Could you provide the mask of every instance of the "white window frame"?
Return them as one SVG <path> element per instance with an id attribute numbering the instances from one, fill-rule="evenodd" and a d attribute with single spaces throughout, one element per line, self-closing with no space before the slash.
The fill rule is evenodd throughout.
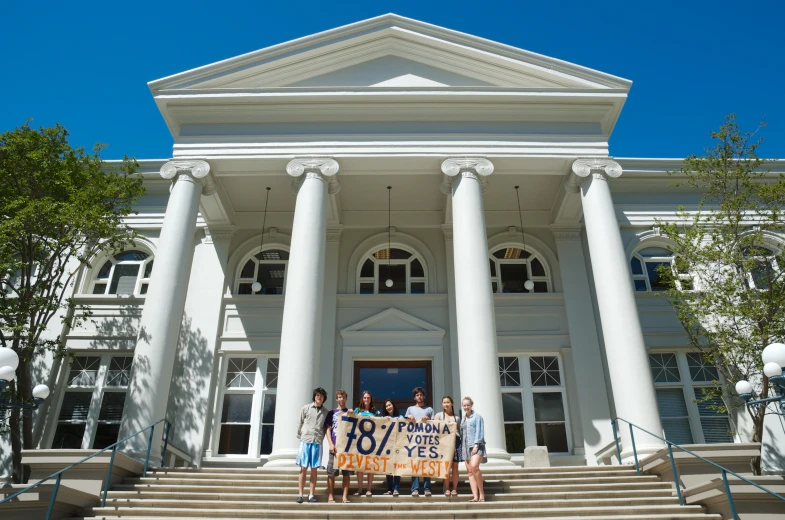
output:
<path id="1" fill-rule="evenodd" d="M 258 459 L 268 457 L 260 454 L 262 438 L 262 426 L 269 423 L 262 423 L 262 419 L 264 399 L 269 395 L 277 395 L 277 381 L 275 387 L 268 387 L 266 378 L 268 360 L 273 359 L 279 367 L 279 354 L 259 354 L 239 352 L 222 352 L 220 357 L 219 378 L 215 394 L 215 399 L 211 456 L 222 458 L 247 458 Z M 247 453 L 223 454 L 219 453 L 221 429 L 221 420 L 225 395 L 236 395 L 238 394 L 253 395 L 251 413 L 251 427 Z M 227 388 L 226 380 L 230 359 L 255 359 L 257 363 L 254 383 L 254 387 L 234 388 Z"/>
<path id="2" fill-rule="evenodd" d="M 143 247 L 134 247 L 134 248 L 108 254 L 96 261 L 90 272 L 90 280 L 83 294 L 95 297 L 115 297 L 130 296 L 143 298 L 147 295 L 141 292 L 143 286 L 147 285 L 149 291 L 150 277 L 145 275 L 146 270 L 148 265 L 154 261 L 154 256 L 150 251 Z M 117 265 L 139 265 L 139 271 L 136 278 L 133 294 L 125 294 L 109 293 L 111 286 L 113 276 Z M 133 261 L 125 260 L 117 261 L 114 256 L 133 251 L 137 251 L 149 255 L 143 260 L 135 260 Z M 107 278 L 98 279 L 97 277 L 101 270 L 108 261 L 112 264 Z M 105 284 L 106 286 L 103 293 L 93 294 L 96 284 Z"/>
<path id="3" fill-rule="evenodd" d="M 379 251 L 389 249 L 387 244 L 375 247 L 362 256 L 357 264 L 356 281 L 356 294 L 369 294 L 361 292 L 361 284 L 373 283 L 374 290 L 373 294 L 379 294 L 380 274 L 380 266 L 393 265 L 405 265 L 406 275 L 405 292 L 395 293 L 381 293 L 393 296 L 403 294 L 411 295 L 428 294 L 428 272 L 427 265 L 423 256 L 418 253 L 415 249 L 404 245 L 392 243 L 390 248 L 405 251 L 413 255 L 406 259 L 379 259 L 374 256 Z M 365 277 L 361 276 L 363 266 L 370 259 L 374 265 L 374 277 Z M 423 270 L 423 276 L 414 278 L 411 274 L 411 264 L 414 260 L 418 260 Z M 422 283 L 424 288 L 424 293 L 411 293 L 411 285 L 414 283 Z"/>
<path id="4" fill-rule="evenodd" d="M 286 290 L 286 282 L 288 275 L 289 260 L 258 260 L 255 255 L 268 251 L 283 251 L 290 254 L 289 248 L 276 244 L 266 246 L 262 249 L 257 247 L 245 256 L 238 265 L 235 277 L 235 282 L 233 288 L 233 295 L 238 296 L 252 296 L 256 295 L 273 296 L 280 296 L 285 294 Z M 281 295 L 266 294 L 262 292 L 247 294 L 240 294 L 239 289 L 241 284 L 251 284 L 257 281 L 260 265 L 279 265 L 284 263 L 284 272 L 283 287 Z M 241 278 L 242 270 L 249 260 L 255 260 L 254 272 L 252 278 Z"/>
<path id="5" fill-rule="evenodd" d="M 489 260 L 495 264 L 496 276 L 491 272 L 492 291 L 497 294 L 518 294 L 535 293 L 534 289 L 529 290 L 524 289 L 524 293 L 503 293 L 501 267 L 503 264 L 526 265 L 527 279 L 533 282 L 544 282 L 548 285 L 546 293 L 537 293 L 544 294 L 553 292 L 553 285 L 550 268 L 544 256 L 535 250 L 523 244 L 502 244 L 492 249 L 489 253 Z M 519 249 L 530 254 L 529 258 L 505 259 L 501 259 L 494 256 L 494 254 L 503 249 Z M 543 267 L 545 272 L 545 276 L 533 276 L 530 262 L 535 258 L 540 262 Z M 495 285 L 496 290 L 492 290 Z"/>
<path id="6" fill-rule="evenodd" d="M 768 244 L 763 244 L 765 245 L 755 246 L 760 249 L 765 249 L 771 254 L 767 255 L 752 255 L 747 258 L 745 254 L 745 259 L 751 259 L 761 263 L 769 263 L 775 274 L 779 275 L 780 271 L 780 267 L 776 259 L 776 255 L 775 248 Z M 752 271 L 746 272 L 746 277 L 741 278 L 743 283 L 747 289 L 756 289 L 760 291 L 764 291 L 769 290 L 766 288 L 758 287 L 755 281 L 754 274 Z"/>
<path id="7" fill-rule="evenodd" d="M 688 291 L 692 290 L 683 282 L 688 282 L 691 288 L 693 281 L 693 277 L 687 273 L 680 273 L 676 270 L 675 253 L 671 252 L 669 256 L 658 256 L 644 257 L 639 253 L 646 249 L 652 248 L 669 249 L 661 244 L 643 244 L 634 251 L 628 264 L 633 281 L 633 287 L 636 293 L 653 292 L 662 293 L 662 290 L 653 290 L 646 266 L 647 263 L 662 263 L 669 264 L 676 278 L 676 288 L 681 291 Z M 642 269 L 642 274 L 634 274 L 632 267 L 632 259 L 639 261 Z M 639 280 L 645 281 L 646 291 L 638 290 L 634 283 Z"/>
<path id="8" fill-rule="evenodd" d="M 100 359 L 94 386 L 69 386 L 69 376 L 74 359 L 70 359 L 68 363 L 63 363 L 62 371 L 60 377 L 61 389 L 57 398 L 57 405 L 50 436 L 46 445 L 51 447 L 56 435 L 57 428 L 60 423 L 59 417 L 66 393 L 91 393 L 91 400 L 80 449 L 92 449 L 98 426 L 101 422 L 99 418 L 103 397 L 106 393 L 128 393 L 128 386 L 122 387 L 108 386 L 106 381 L 112 358 L 119 357 L 133 357 L 133 352 L 127 351 L 97 352 L 81 351 L 74 354 L 73 358 L 85 358 L 96 357 Z"/>
<path id="9" fill-rule="evenodd" d="M 537 446 L 536 423 L 534 401 L 534 393 L 561 393 L 565 419 L 565 430 L 568 452 L 552 452 L 556 454 L 572 454 L 574 449 L 571 428 L 563 359 L 559 353 L 550 352 L 536 353 L 500 353 L 497 358 L 507 358 L 514 357 L 518 359 L 520 374 L 520 386 L 501 386 L 501 393 L 522 394 L 524 426 L 524 437 L 526 446 Z M 546 386 L 532 386 L 531 371 L 529 360 L 537 357 L 556 357 L 559 368 L 560 385 Z M 505 424 L 518 424 L 514 421 L 504 421 Z"/>
<path id="10" fill-rule="evenodd" d="M 675 355 L 679 373 L 679 382 L 654 382 L 655 389 L 681 389 L 684 395 L 690 428 L 694 444 L 706 444 L 698 406 L 695 401 L 700 395 L 700 389 L 714 386 L 709 382 L 701 382 L 693 381 L 690 372 L 687 354 L 700 354 L 700 352 L 689 350 L 657 350 L 648 351 L 648 354 L 670 354 Z M 732 414 L 728 411 L 726 415 L 731 429 L 736 430 Z M 739 442 L 738 431 L 734 431 L 731 442 Z M 724 387 L 724 378 L 718 373 L 720 387 Z"/>

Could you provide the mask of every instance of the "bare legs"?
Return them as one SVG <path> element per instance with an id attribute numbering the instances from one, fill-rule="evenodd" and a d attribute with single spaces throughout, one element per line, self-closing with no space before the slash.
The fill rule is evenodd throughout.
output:
<path id="1" fill-rule="evenodd" d="M 446 496 L 449 492 L 451 488 L 455 494 L 457 493 L 457 489 L 459 477 L 459 466 L 458 462 L 453 462 L 451 468 L 451 473 L 449 477 L 444 479 L 444 487 L 445 494 Z"/>
<path id="2" fill-rule="evenodd" d="M 363 495 L 363 485 L 364 477 L 365 473 L 357 472 L 357 476 L 358 490 L 355 494 L 355 496 Z M 369 473 L 367 476 L 367 487 L 366 496 L 370 496 L 372 488 L 374 478 L 374 474 Z"/>
<path id="3" fill-rule="evenodd" d="M 342 499 L 344 503 L 348 503 L 348 496 L 350 484 L 350 476 L 346 475 L 343 475 L 342 480 Z M 327 482 L 328 492 L 328 502 L 334 502 L 334 494 L 335 476 L 328 476 Z"/>
<path id="4" fill-rule="evenodd" d="M 485 501 L 483 481 L 481 472 L 479 468 L 482 461 L 482 456 L 478 454 L 474 454 L 470 460 L 465 461 L 466 468 L 469 476 L 469 482 L 473 496 L 472 502 Z"/>
<path id="5" fill-rule="evenodd" d="M 299 490 L 299 496 L 303 496 L 303 490 L 305 485 L 306 475 L 309 468 L 301 467 L 298 478 Z M 317 468 L 310 468 L 310 495 L 315 495 L 316 482 L 317 476 Z"/>

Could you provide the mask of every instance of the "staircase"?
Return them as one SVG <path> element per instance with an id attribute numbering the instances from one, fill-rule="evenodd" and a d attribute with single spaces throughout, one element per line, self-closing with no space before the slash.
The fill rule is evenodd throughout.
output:
<path id="1" fill-rule="evenodd" d="M 317 489 L 318 504 L 297 504 L 297 474 L 291 471 L 252 469 L 160 469 L 149 472 L 147 478 L 129 478 L 109 491 L 105 507 L 95 507 L 86 518 L 105 519 L 153 519 L 196 518 L 345 519 L 398 519 L 413 516 L 430 519 L 524 519 L 641 520 L 721 520 L 721 516 L 706 514 L 701 506 L 680 506 L 670 483 L 663 483 L 655 476 L 637 476 L 634 468 L 626 466 L 599 466 L 601 467 L 497 468 L 484 470 L 486 503 L 467 503 L 472 494 L 463 473 L 457 497 L 445 498 L 440 481 L 434 481 L 433 497 L 409 497 L 409 478 L 403 478 L 400 497 L 384 495 L 386 488 L 384 477 L 376 476 L 372 498 L 350 496 L 351 504 L 340 503 L 340 476 L 337 480 L 336 504 L 327 504 L 325 471 L 320 471 Z M 353 476 L 351 492 L 355 491 L 356 480 Z"/>

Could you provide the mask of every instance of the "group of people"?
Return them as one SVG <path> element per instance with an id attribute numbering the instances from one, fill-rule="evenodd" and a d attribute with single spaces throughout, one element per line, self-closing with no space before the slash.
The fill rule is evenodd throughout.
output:
<path id="1" fill-rule="evenodd" d="M 353 470 L 339 470 L 335 467 L 336 449 L 336 438 L 341 416 L 346 415 L 398 418 L 405 418 L 416 421 L 436 420 L 455 423 L 457 430 L 455 448 L 450 474 L 444 480 L 444 496 L 458 496 L 459 462 L 464 461 L 473 497 L 469 502 L 485 502 L 485 497 L 480 463 L 487 461 L 484 434 L 484 423 L 482 417 L 472 410 L 473 400 L 465 396 L 461 403 L 462 412 L 455 409 L 452 398 L 446 395 L 442 400 L 442 412 L 436 413 L 425 401 L 425 390 L 421 387 L 415 387 L 412 393 L 415 402 L 402 415 L 391 400 L 386 400 L 381 411 L 376 410 L 371 392 L 363 391 L 357 407 L 353 410 L 347 408 L 347 392 L 338 389 L 335 396 L 337 407 L 328 411 L 324 404 L 328 396 L 323 388 L 316 388 L 313 392 L 313 402 L 304 406 L 301 411 L 297 435 L 300 442 L 296 463 L 300 467 L 297 503 L 302 503 L 306 476 L 310 469 L 310 492 L 307 502 L 317 502 L 315 494 L 317 471 L 321 464 L 323 438 L 327 441 L 329 452 L 327 471 L 328 503 L 334 503 L 335 475 L 340 471 L 342 476 L 342 503 L 349 503 L 349 491 Z M 374 475 L 357 472 L 358 489 L 353 496 L 362 496 L 365 484 L 365 497 L 371 497 Z M 387 495 L 398 496 L 401 476 L 386 475 Z M 411 495 L 418 498 L 420 486 L 419 477 L 412 476 Z M 431 496 L 431 478 L 423 478 L 423 490 L 426 497 Z"/>

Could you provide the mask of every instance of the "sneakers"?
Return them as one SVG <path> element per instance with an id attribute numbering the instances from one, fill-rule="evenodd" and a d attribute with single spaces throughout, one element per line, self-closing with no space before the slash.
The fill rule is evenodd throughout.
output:
<path id="1" fill-rule="evenodd" d="M 315 503 L 317 502 L 317 498 L 313 495 L 309 495 L 308 502 L 311 503 Z"/>
<path id="2" fill-rule="evenodd" d="M 296 503 L 301 504 L 303 503 L 303 498 L 302 496 L 298 496 L 296 500 Z"/>
<path id="3" fill-rule="evenodd" d="M 419 492 L 417 490 L 413 490 L 415 491 L 412 491 L 411 496 L 414 497 L 419 497 Z"/>
<path id="4" fill-rule="evenodd" d="M 395 489 L 392 494 L 395 497 L 399 496 L 399 491 L 396 489 Z"/>
<path id="5" fill-rule="evenodd" d="M 432 494 L 430 490 L 425 490 L 424 495 L 426 496 L 424 497 L 428 497 L 432 496 Z"/>

